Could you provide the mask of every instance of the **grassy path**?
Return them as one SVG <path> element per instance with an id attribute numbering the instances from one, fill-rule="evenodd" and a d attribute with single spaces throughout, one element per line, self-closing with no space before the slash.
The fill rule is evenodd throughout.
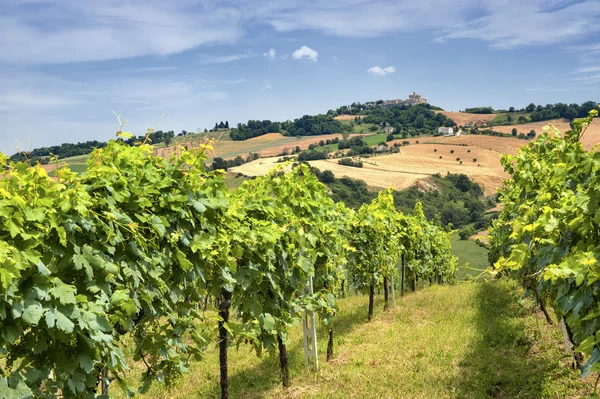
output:
<path id="1" fill-rule="evenodd" d="M 396 308 L 383 314 L 381 296 L 377 297 L 376 318 L 370 323 L 366 323 L 368 298 L 363 296 L 342 299 L 335 329 L 335 359 L 325 363 L 325 331 L 319 331 L 320 372 L 315 374 L 305 369 L 299 327 L 292 331 L 289 345 L 292 387 L 284 391 L 279 384 L 279 366 L 276 354 L 265 354 L 259 359 L 245 347 L 230 350 L 230 393 L 232 398 L 510 398 L 574 398 L 591 391 L 595 374 L 582 381 L 568 365 L 569 360 L 563 357 L 559 329 L 546 324 L 543 317 L 537 316 L 531 303 L 521 298 L 521 293 L 509 284 L 501 281 L 430 287 L 397 300 Z M 145 397 L 158 398 L 215 398 L 219 396 L 218 373 L 218 354 L 214 345 L 207 352 L 205 362 L 195 363 L 174 389 L 168 392 L 156 384 Z"/>

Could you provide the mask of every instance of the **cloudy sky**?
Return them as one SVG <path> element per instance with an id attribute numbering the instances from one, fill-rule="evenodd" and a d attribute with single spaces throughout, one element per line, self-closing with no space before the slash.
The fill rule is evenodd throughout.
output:
<path id="1" fill-rule="evenodd" d="M 577 102 L 597 99 L 600 88 L 600 1 L 536 0 L 263 0 L 103 0 L 1 0 L 0 20 L 0 152 L 15 153 L 16 139 L 25 147 L 33 147 L 113 137 L 118 127 L 111 110 L 128 119 L 127 130 L 141 134 L 163 114 L 157 129 L 181 131 L 209 127 L 222 120 L 234 124 L 251 119 L 283 120 L 321 112 L 352 102 L 406 97 L 413 89 L 433 103 L 452 111 L 483 104 L 498 107 L 523 106 L 528 103 Z"/>

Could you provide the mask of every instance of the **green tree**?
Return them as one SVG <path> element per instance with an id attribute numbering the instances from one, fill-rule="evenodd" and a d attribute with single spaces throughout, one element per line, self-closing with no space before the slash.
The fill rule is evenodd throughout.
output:
<path id="1" fill-rule="evenodd" d="M 517 136 L 518 132 L 516 128 L 512 128 L 511 132 L 512 136 Z"/>

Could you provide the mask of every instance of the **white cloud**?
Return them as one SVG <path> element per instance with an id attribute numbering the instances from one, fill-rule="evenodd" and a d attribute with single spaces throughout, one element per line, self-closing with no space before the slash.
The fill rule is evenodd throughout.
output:
<path id="1" fill-rule="evenodd" d="M 593 66 L 589 67 L 581 67 L 576 69 L 575 72 L 578 73 L 585 73 L 600 72 L 600 66 Z"/>
<path id="2" fill-rule="evenodd" d="M 292 52 L 292 57 L 297 60 L 305 59 L 313 61 L 313 62 L 317 62 L 318 60 L 319 53 L 313 49 L 304 45 L 293 53 Z"/>
<path id="3" fill-rule="evenodd" d="M 263 54 L 264 57 L 269 60 L 275 60 L 276 58 L 276 51 L 275 49 L 271 49 L 269 50 Z"/>
<path id="4" fill-rule="evenodd" d="M 98 2 L 69 0 L 39 1 L 4 0 L 0 20 L 0 63 L 15 64 L 40 64 L 100 61 L 145 56 L 165 56 L 210 45 L 236 43 L 255 25 L 269 24 L 276 30 L 282 32 L 312 30 L 343 37 L 376 37 L 399 32 L 427 32 L 438 41 L 467 38 L 486 41 L 496 48 L 512 48 L 520 46 L 565 43 L 572 45 L 573 40 L 595 36 L 600 30 L 600 2 L 596 0 L 525 0 L 518 2 L 503 0 L 461 0 L 454 2 L 443 0 L 406 0 L 391 2 L 383 0 L 332 0 L 325 2 L 314 0 L 264 0 L 260 2 L 242 2 L 207 0 L 184 0 L 173 2 L 157 0 L 109 0 Z M 590 45 L 569 47 L 576 51 L 600 52 L 600 47 L 590 38 Z"/>
<path id="5" fill-rule="evenodd" d="M 483 8 L 484 16 L 469 20 L 443 31 L 437 35 L 436 41 L 444 41 L 450 39 L 470 38 L 483 40 L 491 43 L 492 47 L 502 49 L 509 49 L 521 46 L 553 44 L 569 41 L 599 31 L 600 27 L 597 23 L 600 13 L 600 2 L 593 0 L 582 1 L 574 4 L 551 2 L 539 0 L 530 0 L 517 3 L 511 3 L 509 7 L 500 0 L 493 0 Z"/>
<path id="6" fill-rule="evenodd" d="M 379 66 L 375 66 L 373 67 L 368 69 L 367 72 L 373 75 L 384 76 L 390 74 L 392 74 L 396 72 L 395 66 L 391 66 L 383 68 Z"/>
<path id="7" fill-rule="evenodd" d="M 235 54 L 223 56 L 211 56 L 205 57 L 198 62 L 198 64 L 203 65 L 214 64 L 227 63 L 240 60 L 249 58 L 254 57 L 254 53 L 249 52 L 247 53 L 239 54 Z"/>
<path id="8" fill-rule="evenodd" d="M 0 36 L 0 62 L 19 64 L 60 63 L 107 60 L 152 55 L 162 56 L 177 53 L 204 45 L 236 42 L 243 34 L 241 9 L 212 7 L 203 10 L 186 2 L 174 4 L 165 2 L 134 0 L 127 2 L 108 1 L 98 2 L 81 2 L 69 0 L 59 0 L 51 2 L 42 2 L 34 7 L 17 3 L 4 7 L 0 21 L 2 32 Z"/>

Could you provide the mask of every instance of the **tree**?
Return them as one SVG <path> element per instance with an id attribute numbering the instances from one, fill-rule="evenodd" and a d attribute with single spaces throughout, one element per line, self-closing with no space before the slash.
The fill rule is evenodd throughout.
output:
<path id="1" fill-rule="evenodd" d="M 513 121 L 513 117 L 511 115 L 507 114 L 506 118 L 507 122 L 511 122 Z"/>
<path id="2" fill-rule="evenodd" d="M 219 129 L 221 129 L 225 128 L 225 126 L 223 122 L 224 121 L 221 121 L 218 126 Z"/>
<path id="3" fill-rule="evenodd" d="M 528 137 L 533 138 L 537 135 L 536 134 L 535 130 L 532 129 L 527 135 Z"/>
<path id="4" fill-rule="evenodd" d="M 217 131 L 219 127 L 218 123 L 215 123 L 214 131 Z"/>
<path id="5" fill-rule="evenodd" d="M 475 232 L 474 228 L 472 226 L 468 226 L 458 231 L 458 233 L 461 240 L 468 240 Z"/>
<path id="6" fill-rule="evenodd" d="M 230 122 L 226 121 L 224 127 L 225 129 L 229 129 L 230 127 L 229 128 L 229 123 Z"/>
<path id="7" fill-rule="evenodd" d="M 531 103 L 525 108 L 526 112 L 532 112 L 536 109 L 536 105 L 533 103 Z"/>
<path id="8" fill-rule="evenodd" d="M 520 117 L 519 115 L 518 122 L 520 124 L 522 124 L 527 122 L 527 118 L 525 116 L 521 115 Z"/>
<path id="9" fill-rule="evenodd" d="M 516 128 L 512 128 L 511 132 L 512 136 L 517 136 L 518 132 Z"/>
<path id="10" fill-rule="evenodd" d="M 513 112 L 515 112 L 515 108 L 512 106 L 511 106 L 508 111 L 512 113 Z"/>
<path id="11" fill-rule="evenodd" d="M 572 120 L 578 117 L 578 112 L 576 108 L 572 106 L 569 106 L 565 112 L 565 118 Z"/>

